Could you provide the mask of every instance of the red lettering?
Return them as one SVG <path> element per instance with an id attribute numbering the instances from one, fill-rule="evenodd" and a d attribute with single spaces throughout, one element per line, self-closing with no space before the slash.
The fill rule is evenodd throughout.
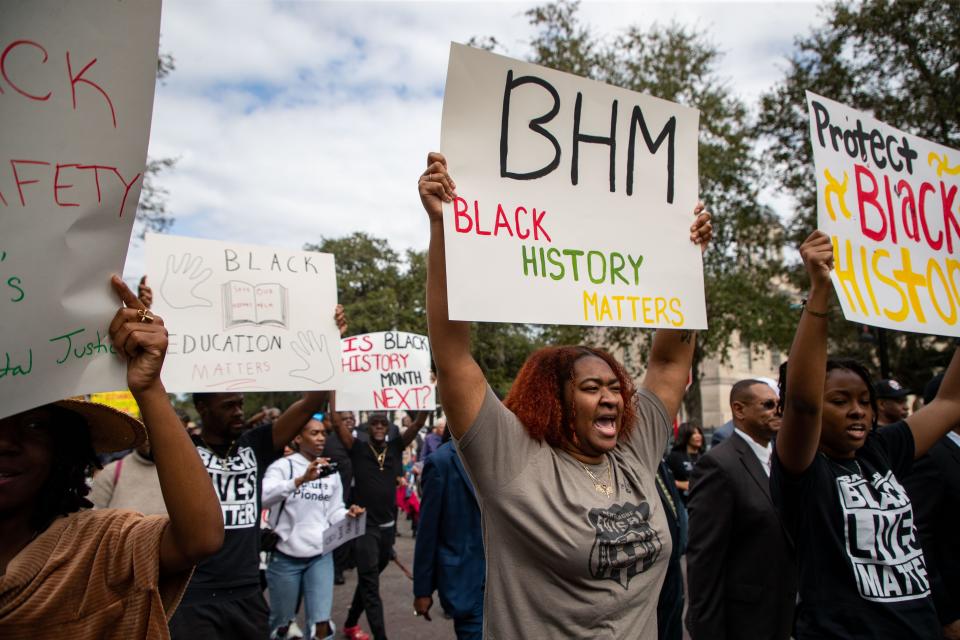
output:
<path id="1" fill-rule="evenodd" d="M 884 174 L 884 182 L 887 210 L 889 217 L 891 236 L 891 242 L 895 244 L 897 243 L 897 234 L 894 211 L 892 201 L 889 177 Z"/>
<path id="2" fill-rule="evenodd" d="M 928 245 L 935 250 L 940 250 L 943 243 L 943 231 L 938 232 L 936 242 L 931 237 L 926 218 L 926 209 L 925 205 L 926 201 L 925 194 L 935 192 L 934 187 L 929 183 L 925 182 L 921 184 L 919 199 L 919 218 L 924 235 Z"/>
<path id="3" fill-rule="evenodd" d="M 117 129 L 117 123 L 115 111 L 112 101 L 106 91 L 96 83 L 83 77 L 86 72 L 98 61 L 95 57 L 75 75 L 73 73 L 69 50 L 66 53 L 66 59 L 71 88 L 73 109 L 77 111 L 77 104 L 76 85 L 80 83 L 86 84 L 100 93 L 106 101 L 110 110 L 113 127 Z"/>
<path id="4" fill-rule="evenodd" d="M 124 191 L 119 210 L 118 217 L 122 218 L 125 205 L 129 192 L 132 187 L 141 176 L 138 172 L 129 183 L 126 182 L 121 174 L 116 168 L 112 168 L 114 172 L 124 185 Z"/>
<path id="5" fill-rule="evenodd" d="M 468 214 L 467 216 L 468 206 L 466 200 L 458 196 L 454 200 L 455 230 L 459 233 L 470 233 L 472 226 L 472 221 Z M 461 228 L 461 221 L 466 225 Z"/>
<path id="6" fill-rule="evenodd" d="M 35 42 L 28 40 L 17 40 L 8 45 L 0 56 L 0 73 L 8 84 L 16 91 L 27 98 L 38 101 L 46 101 L 51 97 L 51 91 L 42 96 L 29 93 L 23 89 L 9 78 L 6 68 L 6 60 L 9 53 L 16 47 L 24 45 L 32 46 L 40 50 L 44 54 L 40 64 L 46 64 L 48 57 L 47 51 L 40 45 Z M 3 93 L 1 86 L 0 93 Z"/>
<path id="7" fill-rule="evenodd" d="M 906 180 L 901 179 L 897 185 L 896 189 L 897 193 L 902 198 L 902 220 L 904 230 L 908 237 L 917 242 L 920 242 L 920 234 L 917 217 L 917 210 L 915 198 L 912 188 Z M 903 191 L 906 191 L 907 197 L 903 197 Z M 908 219 L 908 208 L 909 206 L 909 217 Z"/>
<path id="8" fill-rule="evenodd" d="M 515 209 L 515 225 L 518 238 L 523 239 L 527 239 L 530 235 L 530 231 L 522 232 L 520 226 L 520 213 L 528 214 L 528 211 L 524 207 L 520 206 Z"/>
<path id="9" fill-rule="evenodd" d="M 50 166 L 49 162 L 36 161 L 30 160 L 19 160 L 11 159 L 10 162 L 19 194 L 21 203 L 22 206 L 26 206 L 22 186 L 39 182 L 39 180 L 21 180 L 17 168 L 17 163 L 35 165 L 41 165 Z"/>
<path id="10" fill-rule="evenodd" d="M 474 217 L 475 227 L 477 235 L 482 235 L 487 236 L 491 235 L 491 231 L 484 231 L 480 228 L 479 219 L 480 221 L 479 205 L 478 201 L 474 199 Z"/>
<path id="11" fill-rule="evenodd" d="M 513 237 L 513 233 L 506 218 L 502 205 L 498 203 L 496 218 L 493 234 L 496 237 L 500 228 L 504 227 L 512 238 Z"/>
<path id="12" fill-rule="evenodd" d="M 59 191 L 62 190 L 73 188 L 74 184 L 61 184 L 59 181 L 61 169 L 70 167 L 75 168 L 80 165 L 74 164 L 58 164 L 56 166 L 54 181 L 54 199 L 56 204 L 61 207 L 78 207 L 79 203 L 69 203 L 61 202 L 59 198 Z"/>
<path id="13" fill-rule="evenodd" d="M 953 254 L 953 235 L 955 232 L 960 240 L 960 225 L 953 211 L 953 203 L 957 193 L 957 186 L 951 186 L 948 191 L 944 182 L 940 182 L 941 199 L 943 207 L 944 223 L 946 234 L 948 253 Z"/>
<path id="14" fill-rule="evenodd" d="M 875 178 L 869 170 L 861 165 L 854 164 L 855 170 L 858 202 L 860 217 L 861 229 L 865 236 L 877 241 L 881 241 L 885 238 L 887 224 L 886 217 L 878 201 L 878 186 Z M 871 204 L 879 214 L 882 225 L 878 231 L 868 228 L 865 204 Z M 870 190 L 865 191 L 862 178 L 868 178 L 872 186 Z"/>
<path id="15" fill-rule="evenodd" d="M 552 240 L 546 229 L 542 226 L 542 222 L 547 213 L 546 211 L 538 211 L 534 207 L 533 214 L 533 230 L 535 239 L 540 239 L 540 233 L 546 238 L 547 242 L 552 242 Z"/>
<path id="16" fill-rule="evenodd" d="M 99 177 L 99 170 L 111 170 L 115 171 L 115 168 L 101 165 L 80 165 L 77 169 L 84 170 L 88 170 L 92 169 L 94 172 L 94 176 L 97 193 L 97 200 L 98 204 L 102 202 L 102 198 Z"/>

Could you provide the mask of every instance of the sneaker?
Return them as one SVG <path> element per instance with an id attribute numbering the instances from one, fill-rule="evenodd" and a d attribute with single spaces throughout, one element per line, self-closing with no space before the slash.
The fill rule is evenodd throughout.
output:
<path id="1" fill-rule="evenodd" d="M 370 640 L 370 636 L 365 632 L 362 629 L 359 625 L 357 625 L 350 627 L 344 627 L 343 632 L 344 636 L 350 640 Z"/>
<path id="2" fill-rule="evenodd" d="M 295 620 L 290 622 L 287 633 L 287 637 L 291 640 L 303 640 L 304 634 L 297 624 Z"/>

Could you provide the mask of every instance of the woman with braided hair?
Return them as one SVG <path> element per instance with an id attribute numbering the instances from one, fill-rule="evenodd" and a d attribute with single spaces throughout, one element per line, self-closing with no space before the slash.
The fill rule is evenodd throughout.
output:
<path id="1" fill-rule="evenodd" d="M 144 423 L 103 405 L 73 399 L 56 402 L 0 419 L 0 636 L 6 640 L 44 638 L 160 638 L 169 638 L 167 621 L 179 601 L 195 563 L 217 551 L 223 540 L 222 513 L 204 467 L 169 401 L 159 376 L 167 345 L 167 333 L 160 318 L 151 314 L 117 276 L 111 283 L 123 302 L 108 329 L 114 349 L 127 362 L 127 383 L 140 408 Z M 132 448 L 143 442 L 148 432 L 169 516 L 146 516 L 125 510 L 92 510 L 85 478 L 98 465 L 96 454 Z"/>

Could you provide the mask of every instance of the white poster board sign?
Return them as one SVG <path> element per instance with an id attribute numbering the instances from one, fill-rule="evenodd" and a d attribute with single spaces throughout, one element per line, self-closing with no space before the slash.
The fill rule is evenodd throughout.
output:
<path id="1" fill-rule="evenodd" d="M 252 245 L 148 233 L 146 244 L 147 274 L 154 293 L 153 310 L 163 318 L 171 337 L 161 379 L 171 392 L 264 391 L 293 391 L 335 389 L 340 377 L 340 337 L 334 318 L 337 295 L 333 255 Z"/>
<path id="2" fill-rule="evenodd" d="M 460 197 L 443 205 L 449 313 L 452 320 L 547 323 L 579 325 L 707 328 L 700 249 L 688 239 L 698 196 L 698 111 L 663 100 L 452 43 L 443 106 L 441 146 Z"/>
<path id="3" fill-rule="evenodd" d="M 160 19 L 160 0 L 117 3 L 113 0 L 70 2 L 63 0 L 4 0 L 0 14 L 0 237 L 0 409 L 0 417 L 72 395 L 126 388 L 125 369 L 109 343 L 108 326 L 121 303 L 109 285 L 109 275 L 122 272 L 142 184 L 156 77 Z"/>
<path id="4" fill-rule="evenodd" d="M 339 522 L 327 528 L 323 533 L 323 552 L 328 553 L 348 541 L 364 535 L 366 527 L 366 513 L 362 513 L 359 517 L 355 518 L 348 516 Z"/>
<path id="5" fill-rule="evenodd" d="M 811 137 L 817 181 L 818 228 L 831 236 L 834 248 L 833 282 L 846 320 L 891 329 L 941 335 L 960 336 L 960 199 L 960 151 L 905 133 L 866 114 L 807 91 Z"/>
<path id="6" fill-rule="evenodd" d="M 388 331 L 348 337 L 341 340 L 343 378 L 337 390 L 336 405 L 338 409 L 355 411 L 366 410 L 432 410 L 436 408 L 435 385 L 432 380 L 430 346 L 427 336 L 404 332 Z"/>

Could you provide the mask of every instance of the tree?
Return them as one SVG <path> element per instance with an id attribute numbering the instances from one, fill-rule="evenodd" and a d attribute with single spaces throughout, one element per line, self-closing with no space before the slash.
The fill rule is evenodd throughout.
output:
<path id="1" fill-rule="evenodd" d="M 344 307 L 351 335 L 388 330 L 395 330 L 426 334 L 426 252 L 407 249 L 402 258 L 385 240 L 360 231 L 342 238 L 322 238 L 319 243 L 305 245 L 304 250 L 335 254 L 339 301 Z M 542 344 L 537 338 L 537 328 L 528 325 L 512 324 L 474 323 L 472 331 L 473 352 L 492 387 L 502 394 L 506 394 L 516 374 L 529 352 Z"/>
<path id="2" fill-rule="evenodd" d="M 700 32 L 673 25 L 644 30 L 631 26 L 611 39 L 596 36 L 578 21 L 579 3 L 566 0 L 533 8 L 525 15 L 537 30 L 532 40 L 530 61 L 700 109 L 701 113 L 700 158 L 701 197 L 714 215 L 715 242 L 705 256 L 705 282 L 710 329 L 701 333 L 695 355 L 693 385 L 685 400 L 688 416 L 700 418 L 700 363 L 707 357 L 726 358 L 736 338 L 749 345 L 787 348 L 796 315 L 789 312 L 790 297 L 779 284 L 783 271 L 780 249 L 785 229 L 773 211 L 758 204 L 759 168 L 752 152 L 755 140 L 746 105 L 729 91 L 715 70 L 721 55 Z M 644 333 L 620 328 L 598 332 L 565 328 L 546 328 L 541 335 L 548 340 L 561 336 L 565 342 L 599 342 L 638 355 L 636 361 L 627 363 L 636 375 L 649 345 Z M 500 46 L 495 37 L 472 41 L 490 49 Z"/>
<path id="3" fill-rule="evenodd" d="M 955 4 L 918 0 L 891 2 L 887 0 L 868 0 L 854 4 L 836 3 L 825 9 L 825 25 L 798 39 L 783 80 L 762 97 L 757 131 L 768 141 L 769 174 L 797 201 L 797 207 L 789 229 L 789 238 L 797 245 L 816 227 L 816 187 L 805 95 L 805 89 L 871 113 L 877 118 L 915 134 L 953 147 L 960 143 L 960 15 Z M 910 333 L 886 331 L 886 342 L 895 348 L 888 350 L 892 372 L 914 390 L 921 390 L 934 370 L 945 366 L 950 353 L 947 339 Z M 831 351 L 835 354 L 863 358 L 865 337 L 874 344 L 882 334 L 845 321 L 838 312 L 831 323 Z M 798 287 L 806 287 L 805 279 L 799 269 L 792 274 Z M 878 366 L 880 354 L 870 359 Z"/>
<path id="4" fill-rule="evenodd" d="M 169 229 L 174 220 L 172 215 L 167 212 L 166 205 L 167 190 L 159 186 L 156 180 L 162 171 L 172 168 L 176 163 L 176 158 L 148 158 L 143 175 L 141 194 L 136 215 L 137 237 L 142 239 L 147 231 L 162 233 Z M 157 81 L 162 84 L 164 80 L 175 68 L 174 58 L 169 53 L 160 53 L 158 57 L 157 72 Z"/>

